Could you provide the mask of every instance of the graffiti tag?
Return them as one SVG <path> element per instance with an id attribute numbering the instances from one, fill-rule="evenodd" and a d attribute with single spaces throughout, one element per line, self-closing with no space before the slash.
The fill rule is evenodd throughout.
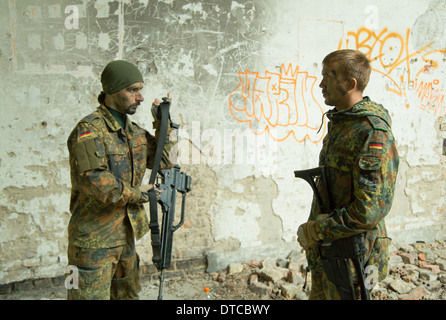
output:
<path id="1" fill-rule="evenodd" d="M 347 48 L 359 50 L 365 53 L 371 61 L 373 71 L 381 74 L 389 80 L 390 84 L 387 90 L 405 98 L 406 102 L 406 108 L 410 107 L 407 90 L 415 90 L 420 108 L 424 110 L 430 110 L 439 117 L 446 115 L 446 107 L 444 104 L 444 91 L 440 86 L 440 81 L 432 77 L 439 66 L 439 61 L 442 55 L 446 54 L 446 49 L 432 50 L 429 49 L 433 43 L 429 43 L 417 50 L 410 50 L 409 45 L 410 31 L 409 27 L 404 35 L 397 32 L 391 32 L 385 27 L 378 33 L 363 26 L 356 31 L 349 31 L 346 38 L 341 40 L 339 44 L 339 49 L 343 48 Z"/>
<path id="2" fill-rule="evenodd" d="M 282 63 L 280 73 L 266 71 L 263 77 L 257 72 L 246 71 L 238 73 L 239 79 L 239 85 L 229 94 L 229 106 L 232 117 L 240 123 L 248 123 L 252 132 L 257 135 L 268 134 L 276 141 L 283 141 L 290 137 L 299 142 L 308 141 L 315 144 L 321 141 L 325 133 L 326 123 L 321 121 L 324 111 L 314 96 L 314 87 L 318 79 L 304 71 L 300 71 L 298 66 L 294 67 L 290 63 L 287 67 Z"/>

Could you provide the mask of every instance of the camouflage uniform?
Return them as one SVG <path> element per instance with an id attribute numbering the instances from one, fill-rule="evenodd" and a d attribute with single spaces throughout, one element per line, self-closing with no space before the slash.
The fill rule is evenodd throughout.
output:
<path id="1" fill-rule="evenodd" d="M 388 241 L 384 218 L 388 213 L 392 204 L 399 160 L 394 138 L 391 129 L 391 120 L 385 108 L 365 97 L 362 101 L 356 104 L 352 108 L 338 112 L 335 108 L 326 113 L 330 120 L 328 127 L 328 134 L 324 139 L 318 165 L 325 165 L 327 169 L 327 182 L 334 211 L 327 215 L 320 215 L 320 209 L 314 198 L 309 219 L 317 222 L 319 226 L 319 236 L 325 241 L 330 241 L 354 235 L 366 231 L 365 245 L 367 250 L 365 257 L 366 265 L 376 266 L 379 273 L 379 282 L 387 276 L 388 268 Z M 320 299 L 339 299 L 339 294 L 323 284 L 326 277 L 321 278 L 323 273 L 322 265 L 320 261 L 319 244 L 307 249 L 307 258 L 312 275 L 312 294 L 309 298 Z M 319 187 L 320 194 L 325 197 L 325 190 Z M 353 274 L 353 280 L 357 275 Z"/>
<path id="2" fill-rule="evenodd" d="M 140 188 L 146 169 L 152 167 L 160 125 L 159 121 L 153 123 L 156 133 L 154 137 L 127 118 L 125 129 L 120 126 L 104 105 L 100 105 L 97 110 L 80 121 L 69 136 L 68 141 L 72 187 L 70 209 L 72 215 L 68 227 L 69 247 L 68 252 L 69 264 L 79 267 L 79 292 L 68 292 L 68 298 L 84 298 L 89 299 L 110 297 L 110 287 L 112 279 L 125 278 L 132 279 L 129 284 L 121 284 L 120 288 L 130 287 L 128 297 L 124 293 L 112 294 L 110 298 L 137 298 L 139 283 L 137 260 L 134 238 L 139 239 L 149 231 L 149 222 L 142 203 L 138 203 L 141 197 Z M 173 143 L 167 140 L 161 163 L 161 168 L 172 167 L 168 155 Z M 95 286 L 101 290 L 107 289 L 108 293 L 99 293 L 92 290 Z M 116 271 L 118 260 L 123 267 Z M 107 284 L 94 283 L 95 279 Z M 91 289 L 82 290 L 84 285 Z M 112 275 L 105 275 L 107 269 Z"/>

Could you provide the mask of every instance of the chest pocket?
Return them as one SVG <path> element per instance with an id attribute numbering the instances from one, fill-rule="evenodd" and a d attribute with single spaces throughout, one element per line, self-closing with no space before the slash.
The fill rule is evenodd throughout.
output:
<path id="1" fill-rule="evenodd" d="M 327 152 L 325 161 L 327 166 L 340 171 L 347 173 L 352 171 L 354 160 L 353 152 L 345 148 L 339 147 L 334 146 Z"/>
<path id="2" fill-rule="evenodd" d="M 350 202 L 352 197 L 352 181 L 354 162 L 355 160 L 350 151 L 345 148 L 337 147 L 329 149 L 326 155 L 326 169 L 328 186 L 330 193 L 330 197 L 335 208 L 344 206 Z"/>
<path id="3" fill-rule="evenodd" d="M 105 141 L 105 151 L 107 155 L 124 155 L 128 154 L 129 149 L 126 138 L 122 137 L 119 137 L 117 133 L 112 133 Z"/>
<path id="4" fill-rule="evenodd" d="M 380 170 L 382 163 L 381 158 L 374 156 L 362 156 L 359 160 L 359 180 L 358 178 L 360 188 L 372 191 L 376 191 L 379 184 L 381 180 Z"/>
<path id="5" fill-rule="evenodd" d="M 126 182 L 131 182 L 132 177 L 130 157 L 129 148 L 126 137 L 122 137 L 116 132 L 112 132 L 104 139 L 105 145 L 105 151 L 109 168 L 113 175 L 118 178 Z"/>

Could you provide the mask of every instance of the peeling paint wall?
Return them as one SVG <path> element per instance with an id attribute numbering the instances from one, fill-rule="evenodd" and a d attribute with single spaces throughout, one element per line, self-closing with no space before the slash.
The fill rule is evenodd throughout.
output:
<path id="1" fill-rule="evenodd" d="M 170 92 L 173 96 L 172 117 L 181 124 L 178 160 L 183 170 L 193 177 L 192 190 L 188 197 L 186 224 L 174 236 L 174 259 L 183 259 L 222 254 L 242 259 L 274 249 L 277 253 L 296 246 L 296 228 L 308 218 L 311 190 L 305 183 L 294 178 L 293 171 L 316 166 L 322 138 L 326 133 L 326 122 L 319 131 L 323 112 L 327 111 L 319 87 L 322 59 L 328 53 L 339 48 L 356 48 L 368 53 L 372 59 L 372 77 L 365 94 L 386 106 L 392 115 L 401 162 L 394 205 L 387 220 L 390 236 L 400 242 L 431 241 L 445 238 L 446 220 L 446 102 L 444 98 L 446 83 L 445 3 L 441 0 L 356 1 L 300 0 L 229 1 L 137 0 L 69 0 L 51 1 L 6 0 L 0 2 L 0 93 L 2 97 L 0 125 L 2 132 L 0 155 L 0 284 L 35 278 L 59 276 L 65 273 L 70 184 L 66 139 L 78 120 L 95 109 L 100 88 L 99 76 L 104 66 L 113 59 L 124 59 L 137 63 L 145 78 L 145 105 L 131 118 L 151 132 L 150 102 Z M 151 264 L 150 235 L 137 242 L 143 264 Z"/>

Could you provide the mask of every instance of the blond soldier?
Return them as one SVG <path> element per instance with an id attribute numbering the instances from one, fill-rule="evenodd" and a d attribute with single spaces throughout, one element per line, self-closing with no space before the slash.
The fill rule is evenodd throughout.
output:
<path id="1" fill-rule="evenodd" d="M 363 92 L 368 83 L 371 70 L 370 62 L 364 54 L 355 50 L 340 50 L 331 53 L 325 57 L 323 64 L 321 88 L 326 104 L 335 107 L 326 113 L 329 120 L 328 129 L 319 158 L 319 166 L 325 166 L 329 195 L 321 188 L 320 193 L 331 200 L 333 207 L 332 212 L 322 212 L 314 199 L 309 220 L 298 228 L 298 241 L 307 252 L 307 258 L 312 276 L 312 287 L 310 299 L 340 299 L 339 292 L 333 283 L 329 281 L 321 263 L 321 243 L 327 243 L 364 233 L 365 254 L 364 258 L 365 266 L 373 266 L 379 280 L 383 279 L 387 276 L 388 262 L 388 241 L 384 218 L 389 212 L 392 205 L 399 161 L 395 140 L 391 130 L 391 119 L 386 109 L 380 104 L 374 102 L 368 97 L 363 97 Z M 357 282 L 358 278 L 352 269 L 352 279 Z M 359 292 L 359 283 L 355 283 L 357 292 Z"/>

